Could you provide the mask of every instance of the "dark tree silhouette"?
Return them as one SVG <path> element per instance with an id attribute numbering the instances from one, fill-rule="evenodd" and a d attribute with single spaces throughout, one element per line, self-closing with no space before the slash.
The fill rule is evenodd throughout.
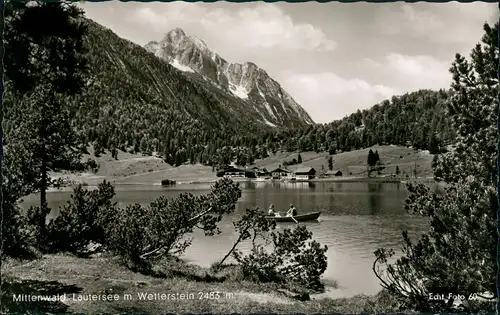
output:
<path id="1" fill-rule="evenodd" d="M 58 2 L 45 3 L 41 2 L 11 2 L 6 3 L 5 14 L 5 28 L 4 32 L 5 48 L 4 65 L 7 78 L 6 85 L 13 90 L 9 100 L 18 104 L 8 111 L 11 119 L 16 122 L 16 127 L 7 130 L 6 145 L 15 147 L 24 146 L 32 167 L 38 175 L 35 179 L 34 188 L 40 191 L 40 213 L 37 214 L 41 233 L 45 228 L 45 218 L 49 211 L 46 198 L 46 190 L 54 182 L 48 177 L 48 172 L 63 169 L 70 169 L 81 166 L 79 162 L 84 148 L 81 140 L 71 124 L 69 117 L 69 111 L 62 101 L 64 95 L 73 95 L 81 92 L 84 86 L 87 67 L 83 42 L 86 28 L 81 20 L 83 12 L 70 3 Z"/>
<path id="2" fill-rule="evenodd" d="M 439 155 L 433 162 L 435 179 L 448 183 L 443 195 L 422 184 L 408 186 L 411 194 L 406 203 L 407 211 L 428 217 L 432 228 L 415 242 L 411 241 L 407 232 L 403 231 L 403 257 L 390 264 L 387 259 L 395 252 L 384 249 L 377 250 L 374 271 L 390 294 L 399 300 L 402 307 L 415 309 L 421 312 L 457 312 L 453 298 L 448 298 L 449 294 L 464 296 L 463 303 L 466 313 L 492 312 L 496 309 L 497 293 L 497 221 L 498 201 L 497 182 L 498 116 L 499 106 L 498 91 L 499 85 L 498 76 L 499 56 L 497 23 L 493 28 L 486 23 L 482 40 L 472 51 L 470 61 L 458 53 L 450 70 L 453 76 L 452 87 L 455 93 L 450 100 L 448 109 L 459 137 L 455 144 L 455 150 Z M 429 293 L 446 295 L 444 300 L 429 300 Z M 378 269 L 379 264 L 385 265 L 385 270 Z M 486 301 L 482 302 L 475 297 L 483 297 Z"/>

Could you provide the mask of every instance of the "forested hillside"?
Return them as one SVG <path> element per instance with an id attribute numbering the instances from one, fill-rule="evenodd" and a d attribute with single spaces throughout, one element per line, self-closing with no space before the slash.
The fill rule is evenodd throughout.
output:
<path id="1" fill-rule="evenodd" d="M 187 161 L 208 163 L 208 157 L 214 153 L 217 148 L 229 145 L 235 145 L 248 136 L 270 127 L 256 120 L 252 112 L 248 111 L 240 104 L 232 103 L 190 78 L 136 44 L 120 38 L 111 31 L 90 20 L 85 20 L 87 30 L 84 43 L 86 50 L 85 56 L 88 61 L 89 74 L 86 81 L 86 85 L 81 94 L 66 98 L 65 102 L 71 110 L 75 128 L 82 134 L 88 143 L 92 143 L 98 148 L 116 148 L 124 150 L 129 149 L 147 154 L 156 151 L 170 163 L 179 165 Z M 6 107 L 14 110 L 19 102 L 7 85 Z M 11 122 L 6 127 L 8 132 L 9 126 L 16 127 L 15 119 L 8 110 L 6 119 Z"/>
<path id="2" fill-rule="evenodd" d="M 240 134 L 251 134 L 264 127 L 253 123 L 251 115 L 234 108 L 223 102 L 213 93 L 202 86 L 195 84 L 174 68 L 137 45 L 120 38 L 110 31 L 95 23 L 89 21 L 89 31 L 87 37 L 92 77 L 89 81 L 86 91 L 79 99 L 75 99 L 79 109 L 77 117 L 81 122 L 88 141 L 107 148 L 117 147 L 123 149 L 130 147 L 147 154 L 157 150 L 171 163 L 181 164 L 191 158 L 206 164 L 207 158 L 215 149 L 210 147 L 205 148 L 205 144 L 213 143 L 215 147 L 231 144 L 231 135 Z M 203 151 L 207 156 L 202 156 Z"/>
<path id="3" fill-rule="evenodd" d="M 282 132 L 277 132 L 268 136 L 274 150 L 281 149 L 289 151 L 328 151 L 333 154 L 340 150 L 347 151 L 368 147 L 378 144 L 388 144 L 408 146 L 412 146 L 417 149 L 428 150 L 432 153 L 439 153 L 454 137 L 454 132 L 446 112 L 446 104 L 451 92 L 443 91 L 421 90 L 400 96 L 395 96 L 390 100 L 386 100 L 366 110 L 356 112 L 342 119 L 326 124 L 320 124 L 301 130 L 289 130 Z"/>
<path id="4" fill-rule="evenodd" d="M 120 38 L 111 31 L 90 20 L 85 20 L 87 30 L 84 42 L 89 71 L 83 92 L 74 96 L 66 96 L 64 102 L 69 106 L 74 127 L 88 144 L 93 144 L 98 152 L 105 149 L 139 152 L 149 155 L 155 152 L 170 164 L 199 163 L 213 165 L 219 165 L 234 161 L 240 165 L 246 165 L 257 159 L 279 150 L 294 151 L 329 151 L 331 155 L 337 152 L 364 148 L 377 144 L 411 145 L 419 149 L 427 149 L 434 153 L 439 152 L 454 136 L 445 114 L 445 105 L 450 92 L 424 90 L 394 97 L 368 109 L 354 113 L 343 119 L 326 124 L 309 125 L 305 122 L 301 127 L 296 121 L 292 125 L 273 128 L 261 121 L 259 116 L 232 95 L 224 93 L 199 79 L 183 73 L 138 45 Z M 19 102 L 9 88 L 7 77 L 7 87 L 5 97 L 6 131 L 16 126 L 16 119 L 12 113 Z M 331 104 L 338 107 L 343 104 Z"/>

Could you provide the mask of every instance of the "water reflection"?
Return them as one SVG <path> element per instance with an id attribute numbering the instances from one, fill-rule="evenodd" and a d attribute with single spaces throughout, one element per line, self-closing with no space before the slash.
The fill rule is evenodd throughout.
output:
<path id="1" fill-rule="evenodd" d="M 382 191 L 382 185 L 379 183 L 368 183 L 368 191 L 370 192 L 369 199 L 370 210 L 370 214 L 373 215 L 377 214 L 380 209 L 380 205 L 381 201 L 380 202 L 381 197 L 379 193 Z"/>
<path id="2" fill-rule="evenodd" d="M 315 186 L 316 186 L 314 182 L 308 182 L 294 181 L 290 182 L 270 181 L 255 181 L 251 182 L 241 182 L 239 186 L 243 189 L 269 188 L 273 188 L 296 189 L 309 189 L 314 190 Z"/>
<path id="3" fill-rule="evenodd" d="M 348 296 L 356 294 L 375 294 L 380 288 L 378 281 L 373 274 L 371 268 L 374 259 L 373 252 L 380 247 L 386 247 L 396 249 L 400 248 L 402 230 L 408 230 L 411 235 L 416 236 L 427 229 L 427 222 L 422 217 L 408 215 L 404 209 L 404 200 L 409 195 L 403 184 L 394 183 L 372 183 L 296 182 L 292 183 L 278 182 L 247 182 L 241 184 L 243 192 L 234 213 L 224 218 L 220 225 L 221 234 L 213 237 L 205 237 L 202 233 L 196 232 L 193 244 L 186 253 L 186 258 L 199 264 L 208 265 L 222 257 L 232 245 L 236 237 L 232 222 L 238 219 L 246 208 L 257 206 L 267 209 L 272 202 L 278 211 L 286 211 L 290 204 L 294 204 L 300 213 L 315 211 L 323 211 L 318 222 L 299 223 L 306 225 L 314 234 L 314 238 L 328 247 L 328 268 L 324 275 L 325 279 L 338 282 L 340 289 L 334 291 L 335 296 Z M 196 185 L 178 185 L 170 188 L 154 187 L 117 187 L 115 200 L 121 205 L 137 202 L 146 205 L 160 196 L 174 197 L 183 192 L 189 192 L 197 195 L 209 192 L 211 184 L 198 184 Z M 55 192 L 48 195 L 49 205 L 54 211 L 51 215 L 55 216 L 58 212 L 57 208 L 69 200 L 70 192 Z M 39 196 L 30 196 L 25 198 L 24 207 L 38 203 Z M 279 229 L 296 226 L 295 222 L 279 224 Z"/>

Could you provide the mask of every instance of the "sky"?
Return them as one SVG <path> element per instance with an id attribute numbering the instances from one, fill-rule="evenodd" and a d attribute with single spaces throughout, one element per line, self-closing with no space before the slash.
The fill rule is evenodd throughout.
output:
<path id="1" fill-rule="evenodd" d="M 450 2 L 446 3 L 360 3 L 316 3 L 270 3 L 258 2 L 240 3 L 218 2 L 211 3 L 161 2 L 130 2 L 108 1 L 104 2 L 83 2 L 81 6 L 89 18 L 109 28 L 119 36 L 142 46 L 153 40 L 160 41 L 168 31 L 179 26 L 187 35 L 199 37 L 212 49 L 229 62 L 253 62 L 265 70 L 274 79 L 307 111 L 315 122 L 324 123 L 341 118 L 360 109 L 366 109 L 392 96 L 423 89 L 449 88 L 451 81 L 450 67 L 456 53 L 467 55 L 483 35 L 483 22 L 493 23 L 499 19 L 498 5 L 494 3 L 475 2 L 467 3 Z"/>

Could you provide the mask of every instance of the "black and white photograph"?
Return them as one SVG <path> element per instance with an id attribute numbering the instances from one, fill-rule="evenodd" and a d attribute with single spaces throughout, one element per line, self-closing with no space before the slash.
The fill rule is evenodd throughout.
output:
<path id="1" fill-rule="evenodd" d="M 492 2 L 378 2 L 216 2 L 54 1 L 7 0 L 3 2 L 1 195 L 0 238 L 0 312 L 8 314 L 164 314 L 337 313 L 342 314 L 495 313 L 498 306 L 498 233 L 499 63 L 499 4 Z"/>

